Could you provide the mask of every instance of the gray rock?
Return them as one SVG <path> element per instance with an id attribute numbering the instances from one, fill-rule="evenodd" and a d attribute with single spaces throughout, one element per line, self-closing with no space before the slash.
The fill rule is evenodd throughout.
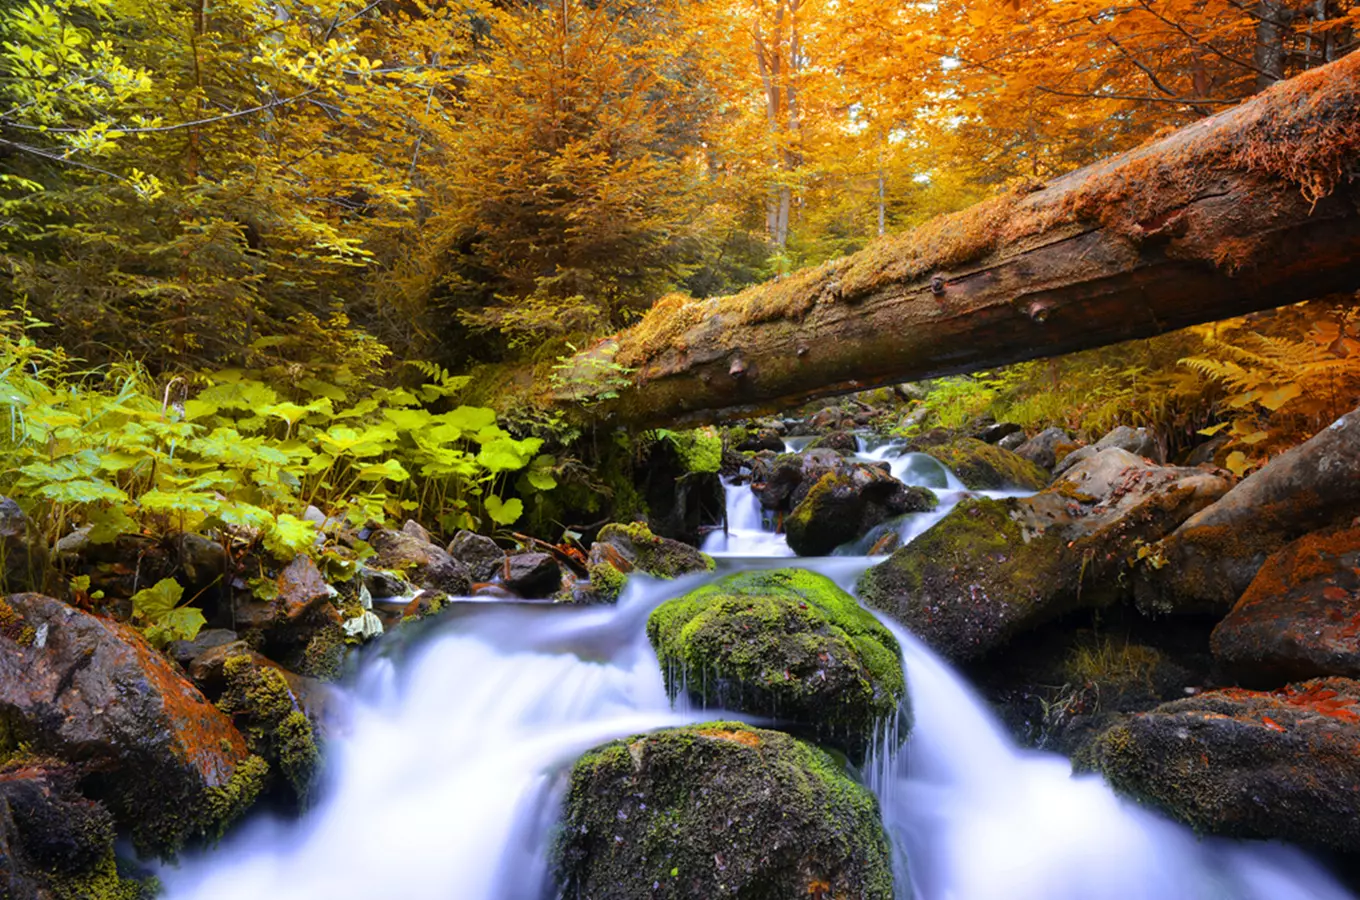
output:
<path id="1" fill-rule="evenodd" d="M 1015 452 L 1044 469 L 1052 470 L 1057 463 L 1058 451 L 1064 445 L 1074 444 L 1072 437 L 1061 429 L 1055 427 L 1044 430 L 1016 448 Z"/>
<path id="2" fill-rule="evenodd" d="M 1350 524 L 1360 513 L 1360 409 L 1347 414 L 1309 440 L 1271 460 L 1211 506 L 1191 517 L 1154 549 L 1155 565 L 1140 566 L 1136 585 L 1138 606 L 1150 612 L 1227 613 L 1247 589 L 1266 558 L 1289 542 L 1310 532 Z"/>
<path id="3" fill-rule="evenodd" d="M 401 529 L 402 533 L 426 543 L 434 543 L 433 539 L 429 532 L 420 524 L 414 520 L 408 519 L 404 523 Z"/>
<path id="4" fill-rule="evenodd" d="M 944 655 L 957 661 L 986 655 L 1018 635 L 1076 609 L 1104 606 L 1126 597 L 1128 563 L 1142 544 L 1155 541 L 1229 490 L 1230 479 L 1196 469 L 1158 467 L 1115 447 L 1101 452 L 1074 467 L 1051 486 L 1028 498 L 999 501 L 982 498 L 963 501 L 935 526 L 865 573 L 859 587 L 864 603 L 888 613 Z"/>
<path id="5" fill-rule="evenodd" d="M 1015 423 L 992 423 L 977 432 L 974 437 L 987 443 L 998 444 L 1004 438 L 1017 434 L 1023 434 L 1023 428 Z M 1024 441 L 1022 436 L 1020 443 Z"/>
<path id="6" fill-rule="evenodd" d="M 545 598 L 553 596 L 561 587 L 562 577 L 561 569 L 554 557 L 548 553 L 530 552 L 509 555 L 506 565 L 507 576 L 502 578 L 502 583 L 521 597 L 530 598 Z"/>
<path id="7" fill-rule="evenodd" d="M 198 534 L 190 533 L 183 533 L 178 536 L 177 542 L 180 566 L 192 585 L 201 586 L 208 584 L 223 576 L 227 562 L 227 555 L 220 543 Z"/>
<path id="8" fill-rule="evenodd" d="M 405 533 L 381 528 L 370 535 L 369 542 L 377 552 L 372 562 L 378 567 L 399 572 L 416 586 L 445 593 L 451 596 L 467 596 L 473 582 L 467 567 L 441 548 Z"/>
<path id="9" fill-rule="evenodd" d="M 1118 426 L 1100 439 L 1094 446 L 1099 450 L 1114 448 L 1122 449 L 1139 456 L 1145 457 L 1159 464 L 1166 463 L 1166 454 L 1164 442 L 1152 431 L 1145 427 Z"/>
<path id="10" fill-rule="evenodd" d="M 448 545 L 447 552 L 466 566 L 471 574 L 473 581 L 479 583 L 489 581 L 499 573 L 505 558 L 505 552 L 489 537 L 466 530 L 457 533 Z"/>
<path id="11" fill-rule="evenodd" d="M 995 444 L 1000 448 L 1012 451 L 1015 451 L 1026 442 L 1027 438 L 1023 431 L 1015 431 L 999 439 Z"/>
<path id="12" fill-rule="evenodd" d="M 237 641 L 238 637 L 237 633 L 228 629 L 202 629 L 193 641 L 180 640 L 172 641 L 166 648 L 168 655 L 186 668 L 197 658 L 210 649 Z"/>

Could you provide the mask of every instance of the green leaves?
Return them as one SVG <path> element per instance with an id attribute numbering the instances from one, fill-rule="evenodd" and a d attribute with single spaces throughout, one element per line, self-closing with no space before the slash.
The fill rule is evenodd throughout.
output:
<path id="1" fill-rule="evenodd" d="M 307 552 L 312 548 L 316 540 L 317 532 L 315 523 L 287 514 L 279 515 L 264 537 L 264 547 L 279 559 L 286 560 Z"/>
<path id="2" fill-rule="evenodd" d="M 174 579 L 166 578 L 151 587 L 139 591 L 132 596 L 133 619 L 146 624 L 144 634 L 151 644 L 159 648 L 174 640 L 193 640 L 206 621 L 199 609 L 179 605 L 184 590 Z"/>
<path id="3" fill-rule="evenodd" d="M 503 502 L 499 497 L 492 495 L 485 498 L 484 504 L 487 512 L 491 519 L 498 524 L 505 526 L 511 525 L 519 519 L 523 512 L 523 506 L 522 501 L 516 498 Z"/>

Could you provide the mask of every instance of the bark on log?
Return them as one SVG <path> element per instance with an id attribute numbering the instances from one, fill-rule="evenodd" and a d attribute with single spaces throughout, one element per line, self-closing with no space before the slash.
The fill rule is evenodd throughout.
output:
<path id="1" fill-rule="evenodd" d="M 555 404 L 586 400 L 587 415 L 603 424 L 700 423 L 795 405 L 815 397 L 996 366 L 1110 344 L 1334 293 L 1360 290 L 1360 52 L 1276 86 L 1241 105 L 1102 163 L 1002 196 L 876 243 L 858 254 L 729 297 L 700 301 L 666 297 L 637 325 L 577 356 L 559 374 Z"/>

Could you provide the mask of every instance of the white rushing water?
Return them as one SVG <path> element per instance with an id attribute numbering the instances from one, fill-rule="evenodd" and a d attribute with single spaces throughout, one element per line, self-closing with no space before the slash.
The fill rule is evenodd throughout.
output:
<path id="1" fill-rule="evenodd" d="M 670 583 L 635 575 L 616 606 L 583 608 L 503 604 L 459 605 L 405 656 L 374 656 L 365 662 L 350 692 L 351 714 L 345 733 L 329 743 L 330 773 L 319 804 L 299 822 L 256 818 L 213 851 L 161 873 L 170 900 L 536 900 L 553 896 L 548 870 L 549 844 L 566 772 L 579 753 L 608 739 L 719 715 L 671 710 L 658 665 L 644 635 L 646 617 L 655 606 L 727 571 L 789 564 L 782 540 L 765 531 L 749 488 L 728 487 L 729 531 L 719 552 L 746 554 L 721 560 L 718 575 L 699 574 Z M 906 631 L 887 621 L 902 646 L 915 724 L 905 748 L 866 768 L 899 859 L 899 896 L 924 900 L 1342 900 L 1351 896 L 1301 851 L 1284 846 L 1197 838 L 1186 829 L 1121 800 L 1098 777 L 1072 777 L 1065 758 L 1016 749 L 985 706 L 955 672 Z M 851 588 L 869 559 L 841 557 L 798 561 Z M 915 534 L 943 515 L 942 509 L 909 526 Z M 957 491 L 947 481 L 939 491 L 949 497 Z"/>

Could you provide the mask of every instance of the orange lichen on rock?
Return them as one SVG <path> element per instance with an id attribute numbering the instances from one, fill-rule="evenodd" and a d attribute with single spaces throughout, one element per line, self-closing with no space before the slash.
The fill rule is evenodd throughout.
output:
<path id="1" fill-rule="evenodd" d="M 696 734 L 703 737 L 731 742 L 754 748 L 760 746 L 761 742 L 760 738 L 754 731 L 733 730 L 713 728 L 697 729 Z"/>

